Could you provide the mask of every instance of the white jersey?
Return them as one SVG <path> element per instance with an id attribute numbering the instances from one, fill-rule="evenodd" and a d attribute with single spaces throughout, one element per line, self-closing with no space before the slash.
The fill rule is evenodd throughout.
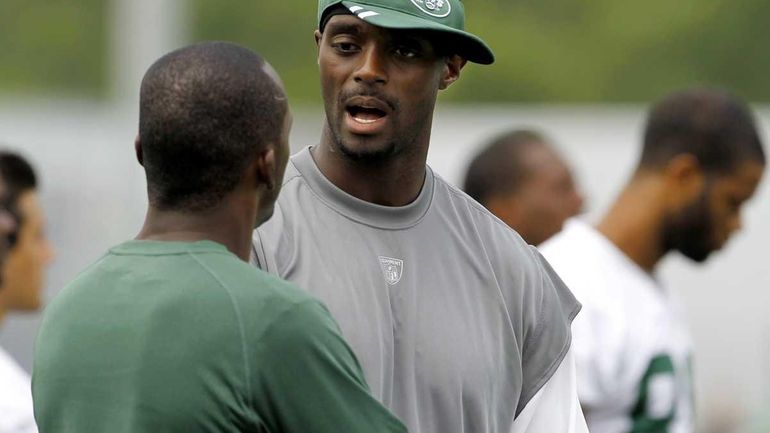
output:
<path id="1" fill-rule="evenodd" d="M 34 420 L 30 378 L 28 374 L 0 347 L 0 433 L 37 433 L 37 428 Z"/>
<path id="2" fill-rule="evenodd" d="M 536 250 L 526 245 L 517 234 L 473 200 L 428 170 L 420 196 L 406 207 L 385 207 L 365 202 L 345 193 L 323 176 L 307 148 L 291 158 L 273 218 L 254 232 L 253 262 L 258 266 L 293 282 L 322 300 L 328 307 L 360 361 L 373 395 L 405 423 L 411 433 L 557 433 L 584 432 L 585 424 L 579 410 L 570 345 L 570 324 L 580 305 Z"/>
<path id="3" fill-rule="evenodd" d="M 542 245 L 540 250 L 582 304 L 583 310 L 573 325 L 573 345 L 578 371 L 578 393 L 591 433 L 690 433 L 694 430 L 691 367 L 691 341 L 678 301 L 652 276 L 638 266 L 595 229 L 583 222 L 573 219 L 566 223 L 563 231 Z"/>

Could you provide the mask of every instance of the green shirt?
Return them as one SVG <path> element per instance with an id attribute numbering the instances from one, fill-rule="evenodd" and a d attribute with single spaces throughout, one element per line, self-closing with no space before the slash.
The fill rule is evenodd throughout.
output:
<path id="1" fill-rule="evenodd" d="M 403 425 L 371 397 L 359 364 L 324 306 L 292 285 L 255 269 L 214 242 L 174 242 L 129 241 L 113 249 L 63 290 L 47 309 L 37 341 L 33 380 L 35 415 L 41 433 L 284 432 L 352 433 L 405 432 Z"/>

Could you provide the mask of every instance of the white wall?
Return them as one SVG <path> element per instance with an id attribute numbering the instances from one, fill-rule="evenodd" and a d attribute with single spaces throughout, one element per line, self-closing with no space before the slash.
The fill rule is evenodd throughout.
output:
<path id="1" fill-rule="evenodd" d="M 48 214 L 50 235 L 59 253 L 50 271 L 47 292 L 49 298 L 110 246 L 134 236 L 141 224 L 146 204 L 143 174 L 132 153 L 137 121 L 135 108 L 47 101 L 28 102 L 0 101 L 0 143 L 19 149 L 34 161 L 42 177 L 42 199 Z M 695 339 L 698 402 L 702 419 L 707 420 L 722 412 L 742 418 L 770 401 L 770 375 L 766 372 L 770 366 L 770 322 L 766 315 L 770 299 L 770 274 L 764 254 L 770 234 L 770 192 L 764 183 L 746 210 L 746 230 L 733 239 L 726 250 L 713 257 L 705 266 L 696 266 L 674 256 L 664 262 L 661 279 L 684 296 Z M 552 136 L 574 166 L 588 198 L 589 217 L 598 215 L 614 197 L 630 173 L 637 154 L 643 111 L 634 107 L 542 107 L 488 106 L 484 107 L 440 107 L 435 120 L 429 164 L 448 181 L 460 183 L 468 158 L 488 138 L 507 128 L 518 126 L 537 126 Z M 27 368 L 31 367 L 32 343 L 40 318 L 39 314 L 10 316 L 0 331 L 0 342 Z M 294 150 L 316 142 L 322 121 L 320 110 L 298 110 L 292 140 Z M 765 131 L 770 124 L 770 111 L 761 111 Z"/>

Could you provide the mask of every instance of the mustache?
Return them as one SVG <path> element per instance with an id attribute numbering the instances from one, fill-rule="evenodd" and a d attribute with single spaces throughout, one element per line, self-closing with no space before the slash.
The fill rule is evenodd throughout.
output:
<path id="1" fill-rule="evenodd" d="M 400 105 L 398 101 L 378 91 L 371 89 L 352 89 L 350 90 L 341 90 L 339 98 L 339 105 L 344 108 L 347 104 L 347 101 L 354 97 L 360 96 L 376 98 L 387 104 L 392 111 L 397 111 Z"/>

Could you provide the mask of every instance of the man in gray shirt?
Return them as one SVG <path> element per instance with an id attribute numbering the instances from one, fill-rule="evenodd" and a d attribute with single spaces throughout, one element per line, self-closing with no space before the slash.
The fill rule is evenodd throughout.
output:
<path id="1" fill-rule="evenodd" d="M 292 281 L 321 299 L 329 308 L 358 357 L 374 395 L 403 420 L 412 433 L 586 432 L 577 399 L 570 345 L 570 323 L 581 307 L 536 250 L 526 245 L 517 234 L 473 200 L 435 175 L 426 165 L 432 117 L 437 94 L 458 79 L 466 60 L 484 64 L 493 63 L 493 54 L 479 38 L 464 31 L 464 6 L 457 0 L 377 0 L 349 1 L 319 0 L 319 28 L 315 33 L 327 121 L 319 145 L 298 152 L 290 161 L 273 219 L 255 231 L 252 259 L 257 266 Z"/>

